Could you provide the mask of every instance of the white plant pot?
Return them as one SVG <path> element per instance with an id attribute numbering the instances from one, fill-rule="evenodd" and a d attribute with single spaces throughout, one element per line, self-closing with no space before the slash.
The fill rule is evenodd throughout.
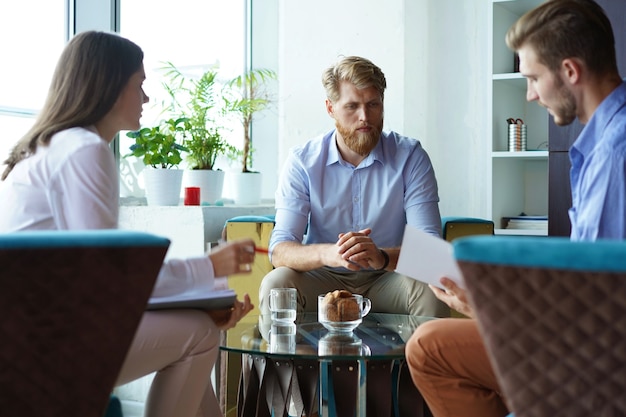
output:
<path id="1" fill-rule="evenodd" d="M 213 204 L 222 198 L 222 195 L 225 173 L 224 171 L 216 170 L 186 170 L 184 178 L 184 187 L 200 187 L 201 191 L 200 198 L 201 203 L 206 203 Z"/>
<path id="2" fill-rule="evenodd" d="M 183 175 L 184 170 L 178 169 L 157 169 L 150 167 L 146 167 L 143 172 L 146 195 L 148 205 L 155 206 L 175 206 L 179 205 Z"/>
<path id="3" fill-rule="evenodd" d="M 238 205 L 257 205 L 261 203 L 262 174 L 257 172 L 250 172 L 246 173 L 238 172 L 229 172 L 231 189 L 232 189 L 234 203 Z"/>

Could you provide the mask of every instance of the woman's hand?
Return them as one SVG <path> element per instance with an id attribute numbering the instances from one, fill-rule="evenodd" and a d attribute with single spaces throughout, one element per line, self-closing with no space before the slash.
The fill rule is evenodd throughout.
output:
<path id="1" fill-rule="evenodd" d="M 234 305 L 230 309 L 212 310 L 206 311 L 211 317 L 220 330 L 227 330 L 234 327 L 240 320 L 254 308 L 254 306 L 251 302 L 249 295 L 245 293 L 243 302 L 236 300 Z"/>
<path id="2" fill-rule="evenodd" d="M 211 250 L 209 257 L 212 263 L 214 271 L 214 275 L 218 277 L 241 273 L 249 273 L 251 270 L 251 265 L 254 261 L 255 253 L 255 245 L 253 239 L 241 239 L 222 243 Z"/>
<path id="3" fill-rule="evenodd" d="M 473 310 L 468 301 L 466 291 L 461 288 L 451 279 L 444 277 L 440 279 L 440 281 L 445 290 L 444 290 L 429 284 L 430 289 L 432 290 L 437 298 L 445 303 L 450 307 L 460 313 L 469 317 L 473 317 Z"/>

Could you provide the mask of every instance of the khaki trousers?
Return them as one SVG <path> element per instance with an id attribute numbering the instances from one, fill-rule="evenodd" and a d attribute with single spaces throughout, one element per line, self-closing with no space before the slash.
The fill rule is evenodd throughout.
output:
<path id="1" fill-rule="evenodd" d="M 317 297 L 338 289 L 344 289 L 368 297 L 371 301 L 373 313 L 389 313 L 436 317 L 449 317 L 450 313 L 449 307 L 435 297 L 432 291 L 423 283 L 394 272 L 378 271 L 365 271 L 361 272 L 339 271 L 327 267 L 305 272 L 300 272 L 284 267 L 280 267 L 273 270 L 264 277 L 259 290 L 260 311 L 264 315 L 269 315 L 269 293 L 272 288 L 280 288 L 289 287 L 298 289 L 298 312 L 317 312 Z"/>

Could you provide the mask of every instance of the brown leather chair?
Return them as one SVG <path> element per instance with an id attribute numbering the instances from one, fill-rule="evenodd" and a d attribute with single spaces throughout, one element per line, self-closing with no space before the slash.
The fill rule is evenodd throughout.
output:
<path id="1" fill-rule="evenodd" d="M 453 241 L 454 253 L 463 275 L 485 344 L 504 395 L 516 417 L 589 416 L 626 416 L 626 298 L 626 241 L 573 242 L 566 238 L 548 237 L 474 236 Z"/>
<path id="2" fill-rule="evenodd" d="M 145 233 L 116 230 L 94 231 L 55 231 L 23 232 L 0 235 L 0 403 L 0 414 L 4 416 L 103 417 L 116 379 L 147 303 L 169 244 L 170 240 Z"/>

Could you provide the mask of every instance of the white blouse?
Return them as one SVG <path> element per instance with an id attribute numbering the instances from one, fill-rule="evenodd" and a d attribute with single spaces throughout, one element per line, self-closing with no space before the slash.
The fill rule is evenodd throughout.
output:
<path id="1" fill-rule="evenodd" d="M 54 135 L 48 147 L 40 146 L 35 154 L 19 162 L 4 181 L 0 181 L 0 233 L 28 230 L 71 230 L 110 229 L 118 227 L 119 207 L 119 180 L 115 159 L 107 142 L 99 136 L 95 128 L 77 128 L 66 129 Z M 210 259 L 206 256 L 181 260 L 169 260 L 163 264 L 153 292 L 153 296 L 173 295 L 200 287 L 213 287 L 214 273 Z"/>

